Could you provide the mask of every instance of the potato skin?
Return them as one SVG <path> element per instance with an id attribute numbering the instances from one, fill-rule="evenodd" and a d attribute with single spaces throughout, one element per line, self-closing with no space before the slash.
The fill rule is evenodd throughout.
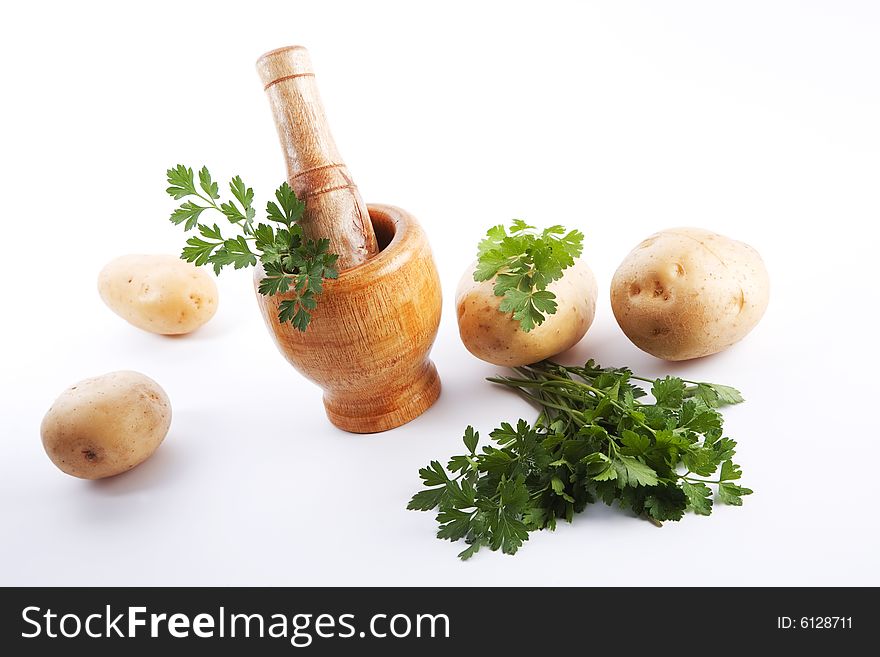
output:
<path id="1" fill-rule="evenodd" d="M 611 302 L 613 313 L 624 333 L 639 348 L 659 358 L 674 361 L 696 358 L 720 352 L 745 337 L 763 316 L 769 301 L 769 277 L 760 255 L 749 245 L 706 230 L 695 228 L 674 228 L 654 234 L 631 251 L 618 268 L 611 282 Z"/>
<path id="2" fill-rule="evenodd" d="M 216 285 L 210 274 L 203 269 L 171 255 L 126 255 L 115 259 L 106 265 L 99 275 L 98 287 L 101 297 L 111 310 L 136 327 L 154 333 L 168 335 L 186 334 L 200 327 L 214 316 L 218 303 L 218 293 Z"/>
<path id="3" fill-rule="evenodd" d="M 550 357 L 569 349 L 582 339 L 592 323 L 596 310 L 597 287 L 594 275 L 585 261 L 578 259 L 573 266 L 565 270 L 563 277 L 546 288 L 557 296 L 557 313 L 547 316 L 542 324 L 527 333 L 522 330 L 518 321 L 513 319 L 510 313 L 502 313 L 499 308 L 502 298 L 493 294 L 494 280 L 479 282 L 473 280 L 476 261 L 464 272 L 457 289 L 456 304 L 460 336 L 466 348 L 476 357 L 493 364 L 512 367 L 530 364 Z"/>
<path id="4" fill-rule="evenodd" d="M 42 442 L 48 456 L 57 467 L 67 474 L 84 479 L 97 479 L 116 475 L 129 470 L 141 463 L 154 453 L 167 434 L 171 420 L 171 405 L 166 393 L 157 383 L 145 375 L 131 371 L 118 371 L 78 382 L 63 392 L 55 401 L 43 419 L 41 427 Z"/>

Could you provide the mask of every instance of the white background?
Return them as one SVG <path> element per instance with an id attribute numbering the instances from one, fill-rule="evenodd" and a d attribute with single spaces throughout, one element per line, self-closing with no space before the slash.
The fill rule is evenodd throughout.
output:
<path id="1" fill-rule="evenodd" d="M 375 585 L 880 584 L 878 503 L 877 266 L 880 174 L 880 7 L 872 2 L 513 2 L 371 3 L 253 2 L 8 3 L 0 28 L 2 175 L 2 321 L 0 325 L 0 584 Z M 257 312 L 248 272 L 223 273 L 218 316 L 198 333 L 175 340 L 140 332 L 109 312 L 96 293 L 96 275 L 105 262 L 124 253 L 178 253 L 185 237 L 166 220 L 174 204 L 164 193 L 166 168 L 179 162 L 208 165 L 223 180 L 239 173 L 256 189 L 259 208 L 285 176 L 279 145 L 253 62 L 265 50 L 294 43 L 309 46 L 335 138 L 367 201 L 397 204 L 418 216 L 430 236 L 444 286 L 445 311 L 433 354 L 445 387 L 433 409 L 403 428 L 372 436 L 347 435 L 327 423 L 318 391 L 278 355 Z M 742 506 L 657 527 L 598 504 L 555 533 L 536 533 L 515 558 L 485 551 L 466 564 L 454 557 L 463 546 L 436 540 L 433 515 L 404 510 L 424 463 L 459 452 L 461 432 L 469 422 L 486 435 L 499 421 L 534 416 L 528 404 L 482 380 L 497 369 L 468 355 L 457 337 L 453 289 L 485 228 L 514 217 L 578 227 L 586 233 L 586 254 L 600 284 L 596 325 L 566 359 L 627 366 L 649 375 L 673 373 L 737 386 L 749 402 L 726 412 L 728 433 L 739 441 L 744 484 L 757 491 Z M 664 364 L 633 347 L 616 326 L 607 301 L 609 278 L 628 250 L 656 229 L 697 225 L 749 242 L 761 252 L 772 275 L 772 303 L 763 321 L 743 342 L 720 355 L 684 364 Z M 57 394 L 79 379 L 118 369 L 140 370 L 163 384 L 175 408 L 171 431 L 155 457 L 126 475 L 95 483 L 67 477 L 50 464 L 40 444 L 39 422 Z"/>

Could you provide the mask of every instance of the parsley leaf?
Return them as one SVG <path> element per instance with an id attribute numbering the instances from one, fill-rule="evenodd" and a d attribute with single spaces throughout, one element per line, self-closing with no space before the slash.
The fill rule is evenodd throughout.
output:
<path id="1" fill-rule="evenodd" d="M 251 251 L 247 241 L 243 235 L 236 238 L 224 240 L 223 244 L 215 253 L 211 259 L 217 273 L 226 265 L 233 265 L 234 269 L 239 269 L 251 266 L 255 266 L 257 261 L 256 255 Z"/>
<path id="2" fill-rule="evenodd" d="M 258 290 L 260 294 L 269 296 L 279 294 L 284 294 L 289 290 L 292 278 L 291 276 L 284 272 L 280 264 L 272 262 L 264 265 L 264 269 L 267 275 L 260 281 Z"/>
<path id="3" fill-rule="evenodd" d="M 639 486 L 656 486 L 658 482 L 657 474 L 650 467 L 630 456 L 621 456 L 612 462 L 617 473 L 617 483 L 620 488 L 628 486 L 636 487 Z"/>
<path id="4" fill-rule="evenodd" d="M 554 294 L 546 289 L 549 284 L 563 276 L 564 270 L 573 265 L 582 252 L 583 234 L 576 230 L 567 231 L 561 226 L 554 226 L 540 231 L 519 219 L 514 219 L 509 231 L 502 225 L 494 226 L 488 230 L 485 238 L 479 243 L 477 251 L 477 265 L 473 275 L 475 282 L 495 280 L 494 294 L 503 298 L 498 310 L 511 314 L 525 332 L 529 332 L 544 322 L 547 315 L 555 314 L 557 307 Z"/>
<path id="5" fill-rule="evenodd" d="M 266 211 L 267 219 L 281 223 L 289 227 L 294 223 L 300 220 L 303 214 L 306 205 L 298 199 L 292 189 L 285 181 L 278 189 L 275 195 L 278 203 L 272 202 L 268 202 Z"/>
<path id="6" fill-rule="evenodd" d="M 702 401 L 707 405 L 714 408 L 743 402 L 744 400 L 740 392 L 734 388 L 722 385 L 706 383 L 697 383 L 691 394 Z"/>
<path id="7" fill-rule="evenodd" d="M 192 236 L 186 242 L 187 246 L 182 249 L 181 258 L 189 262 L 191 262 L 199 266 L 207 264 L 211 261 L 214 250 L 218 248 L 222 243 L 214 242 L 209 242 L 198 237 Z"/>
<path id="8" fill-rule="evenodd" d="M 219 193 L 219 188 L 217 183 L 213 182 L 211 175 L 206 166 L 203 166 L 199 173 L 200 187 L 210 198 L 215 200 L 220 198 Z"/>
<path id="9" fill-rule="evenodd" d="M 184 223 L 186 230 L 191 230 L 195 227 L 202 212 L 208 208 L 196 204 L 188 201 L 182 204 L 173 212 L 170 218 L 174 224 Z"/>
<path id="10" fill-rule="evenodd" d="M 682 483 L 682 491 L 686 496 L 688 500 L 688 507 L 693 510 L 696 514 L 707 516 L 711 514 L 712 508 L 711 490 L 705 483 L 694 483 L 684 480 Z"/>
<path id="11" fill-rule="evenodd" d="M 283 323 L 288 321 L 298 330 L 305 331 L 309 325 L 325 280 L 337 277 L 336 263 L 338 256 L 329 252 L 329 240 L 303 240 L 301 228 L 298 224 L 306 208 L 285 181 L 275 192 L 276 202 L 267 203 L 266 219 L 274 224 L 259 223 L 255 225 L 254 191 L 244 183 L 240 176 L 235 176 L 228 185 L 233 199 L 220 201 L 219 186 L 205 166 L 199 170 L 197 189 L 193 169 L 181 164 L 167 171 L 167 193 L 177 201 L 189 197 L 172 212 L 169 220 L 189 231 L 198 228 L 199 236 L 189 236 L 180 258 L 198 265 L 212 265 L 216 274 L 228 266 L 238 269 L 262 264 L 265 274 L 259 285 L 259 292 L 264 295 L 285 295 L 279 304 L 278 320 Z M 199 223 L 202 214 L 209 209 L 221 214 L 242 233 L 233 237 L 224 237 L 219 226 Z"/>
<path id="12" fill-rule="evenodd" d="M 176 200 L 183 198 L 190 195 L 199 195 L 195 187 L 192 169 L 180 164 L 175 168 L 167 170 L 167 179 L 169 186 L 165 191 Z"/>
<path id="13" fill-rule="evenodd" d="M 652 386 L 651 392 L 655 399 L 658 406 L 669 408 L 674 408 L 681 406 L 685 391 L 685 385 L 683 380 L 677 377 L 672 377 L 668 376 L 664 378 L 656 380 Z"/>
<path id="14" fill-rule="evenodd" d="M 718 495 L 719 501 L 729 505 L 738 506 L 742 506 L 742 497 L 754 493 L 751 489 L 746 488 L 730 483 L 720 483 L 718 491 Z"/>
<path id="15" fill-rule="evenodd" d="M 656 521 L 678 521 L 683 517 L 688 499 L 683 491 L 674 484 L 669 483 L 652 488 L 651 493 L 645 497 L 643 505 L 645 512 Z"/>

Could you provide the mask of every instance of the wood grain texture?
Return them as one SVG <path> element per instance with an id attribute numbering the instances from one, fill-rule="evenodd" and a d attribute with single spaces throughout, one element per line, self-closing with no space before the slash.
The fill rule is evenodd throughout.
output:
<path id="1" fill-rule="evenodd" d="M 418 416 L 432 405 L 440 394 L 440 381 L 435 367 L 428 355 L 438 330 L 442 301 L 440 282 L 427 237 L 413 216 L 398 208 L 385 205 L 369 205 L 369 215 L 383 249 L 366 264 L 341 272 L 336 280 L 327 280 L 307 330 L 301 332 L 288 323 L 282 324 L 277 319 L 279 304 L 291 295 L 257 296 L 264 319 L 281 352 L 296 369 L 323 388 L 326 414 L 336 426 L 350 432 L 363 433 L 379 432 L 399 426 Z M 265 273 L 258 266 L 254 281 L 256 289 Z"/>
<path id="2" fill-rule="evenodd" d="M 265 88 L 278 132 L 288 171 L 288 182 L 301 200 L 307 203 L 301 223 L 305 237 L 313 239 L 326 238 L 330 240 L 330 251 L 339 255 L 338 265 L 341 270 L 364 264 L 379 251 L 367 208 L 339 153 L 327 122 L 307 50 L 299 45 L 269 51 L 257 60 L 257 69 Z"/>

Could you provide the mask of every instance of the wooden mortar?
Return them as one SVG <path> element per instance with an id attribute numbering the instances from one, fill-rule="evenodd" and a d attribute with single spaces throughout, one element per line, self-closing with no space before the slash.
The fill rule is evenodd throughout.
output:
<path id="1" fill-rule="evenodd" d="M 330 421 L 343 430 L 359 433 L 379 432 L 400 426 L 427 410 L 440 394 L 440 382 L 435 366 L 427 357 L 438 330 L 442 301 L 440 283 L 427 237 L 413 216 L 401 209 L 386 205 L 365 205 L 340 156 L 324 116 L 306 49 L 295 46 L 267 52 L 256 64 L 268 95 L 288 169 L 288 182 L 307 206 L 301 223 L 306 238 L 330 238 L 330 251 L 339 254 L 339 278 L 326 280 L 308 328 L 303 332 L 277 319 L 279 304 L 292 295 L 257 296 L 262 315 L 282 354 L 298 370 L 324 389 L 324 405 Z M 255 288 L 265 274 L 259 266 L 255 272 Z"/>

